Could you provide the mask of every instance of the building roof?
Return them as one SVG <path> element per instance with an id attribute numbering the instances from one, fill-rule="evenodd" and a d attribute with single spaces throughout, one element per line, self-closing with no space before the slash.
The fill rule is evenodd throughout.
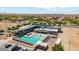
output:
<path id="1" fill-rule="evenodd" d="M 33 24 L 39 27 L 51 27 L 49 25 L 43 24 Z"/>
<path id="2" fill-rule="evenodd" d="M 23 26 L 19 28 L 19 32 L 21 30 L 31 29 L 30 28 L 37 26 L 35 25 L 26 25 L 28 26 Z"/>
<path id="3" fill-rule="evenodd" d="M 39 28 L 34 30 L 39 31 L 48 32 L 46 31 L 51 32 L 58 32 L 58 29 L 53 29 L 43 28 L 45 29 L 41 28 Z"/>
<path id="4" fill-rule="evenodd" d="M 39 24 L 35 25 L 31 25 L 23 26 L 18 29 L 18 31 L 23 30 L 31 29 L 32 28 L 36 26 L 39 27 L 45 27 L 42 29 L 43 28 L 39 29 L 39 30 L 49 31 L 58 32 L 58 31 L 60 27 L 58 26 L 52 26 L 52 27 L 48 25 L 44 25 Z M 38 29 L 36 29 L 34 30 L 38 30 Z"/>
<path id="5" fill-rule="evenodd" d="M 33 24 L 40 27 L 44 27 L 55 28 L 60 28 L 60 26 L 53 26 L 46 24 Z"/>

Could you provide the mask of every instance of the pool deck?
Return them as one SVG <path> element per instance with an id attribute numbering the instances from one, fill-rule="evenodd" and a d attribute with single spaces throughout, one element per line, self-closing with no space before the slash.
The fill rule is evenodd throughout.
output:
<path id="1" fill-rule="evenodd" d="M 41 34 L 42 36 L 42 38 L 38 41 L 45 41 L 43 40 L 47 39 L 48 35 L 39 33 L 31 32 L 32 35 Z M 33 45 L 35 45 L 30 43 L 17 39 L 13 39 L 15 40 L 26 44 Z"/>
<path id="2" fill-rule="evenodd" d="M 32 36 L 38 33 L 31 32 L 24 35 L 27 36 Z"/>
<path id="3" fill-rule="evenodd" d="M 35 44 L 31 44 L 27 42 L 22 42 L 18 40 L 10 40 L 9 43 L 10 43 L 23 46 L 26 47 L 34 49 L 36 46 Z M 45 40 L 47 36 L 48 38 L 48 35 L 44 34 L 42 34 L 43 37 L 41 41 Z M 36 33 L 34 33 L 34 34 L 38 34 Z M 33 35 L 33 31 L 32 33 Z"/>

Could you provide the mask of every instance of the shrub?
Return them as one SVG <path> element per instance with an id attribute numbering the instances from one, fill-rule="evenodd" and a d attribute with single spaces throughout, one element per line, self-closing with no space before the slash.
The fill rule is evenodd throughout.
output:
<path id="1" fill-rule="evenodd" d="M 11 28 L 8 28 L 8 30 L 11 30 Z"/>
<path id="2" fill-rule="evenodd" d="M 15 26 L 18 27 L 20 27 L 20 25 Z"/>
<path id="3" fill-rule="evenodd" d="M 17 27 L 14 26 L 10 28 L 7 29 L 10 30 L 15 30 L 19 28 L 19 26 L 15 26 Z"/>
<path id="4" fill-rule="evenodd" d="M 0 30 L 0 32 L 4 32 L 4 30 Z"/>
<path id="5" fill-rule="evenodd" d="M 60 42 L 60 44 L 56 44 L 52 47 L 52 51 L 64 51 L 63 46 L 61 44 Z"/>

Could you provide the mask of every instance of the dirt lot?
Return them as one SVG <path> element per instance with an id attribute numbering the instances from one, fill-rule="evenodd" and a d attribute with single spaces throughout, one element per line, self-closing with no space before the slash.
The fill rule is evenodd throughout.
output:
<path id="1" fill-rule="evenodd" d="M 73 28 L 69 27 L 71 28 L 67 27 L 64 27 L 62 28 L 63 32 L 60 36 L 62 43 L 63 47 L 64 45 L 64 50 L 69 51 L 78 51 L 79 49 L 79 28 Z"/>
<path id="2" fill-rule="evenodd" d="M 8 35 L 10 34 L 6 33 L 2 35 L 0 35 L 0 40 L 4 40 L 3 39 L 5 40 L 9 38 Z"/>
<path id="3" fill-rule="evenodd" d="M 0 22 L 0 29 L 4 29 L 3 30 L 9 27 L 15 26 L 19 24 L 18 23 L 14 23 L 6 22 Z"/>
<path id="4" fill-rule="evenodd" d="M 9 26 L 10 27 L 18 25 L 18 23 L 14 23 L 8 22 L 0 22 L 0 29 L 6 30 Z M 0 35 L 0 40 L 3 39 L 7 39 L 8 38 L 8 34 L 10 33 L 6 33 L 2 35 Z"/>

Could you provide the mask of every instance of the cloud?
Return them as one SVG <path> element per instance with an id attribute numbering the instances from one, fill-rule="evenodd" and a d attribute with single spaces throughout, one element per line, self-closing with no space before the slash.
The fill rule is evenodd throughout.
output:
<path id="1" fill-rule="evenodd" d="M 57 13 L 55 14 L 60 13 L 79 13 L 79 7 L 0 7 L 0 12 L 7 13 L 52 13 L 50 14 L 55 13 Z"/>
<path id="2" fill-rule="evenodd" d="M 4 13 L 7 12 L 7 8 L 3 7 L 1 7 L 0 10 L 0 12 Z"/>
<path id="3" fill-rule="evenodd" d="M 5 8 L 0 8 L 0 9 L 5 10 L 7 9 Z"/>

